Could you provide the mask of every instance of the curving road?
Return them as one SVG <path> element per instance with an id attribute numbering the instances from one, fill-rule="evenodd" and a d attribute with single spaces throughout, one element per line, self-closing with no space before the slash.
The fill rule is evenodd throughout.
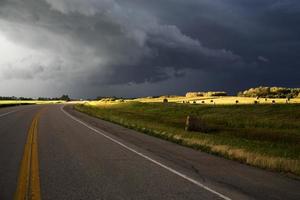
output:
<path id="1" fill-rule="evenodd" d="M 258 169 L 187 148 L 124 128 L 86 115 L 73 110 L 71 105 L 64 106 L 58 105 L 45 105 L 41 106 L 24 106 L 0 109 L 0 200 L 14 199 L 16 193 L 21 195 L 28 195 L 30 199 L 49 199 L 53 200 L 86 199 L 172 199 L 282 199 L 300 199 L 300 181 L 283 175 Z"/>

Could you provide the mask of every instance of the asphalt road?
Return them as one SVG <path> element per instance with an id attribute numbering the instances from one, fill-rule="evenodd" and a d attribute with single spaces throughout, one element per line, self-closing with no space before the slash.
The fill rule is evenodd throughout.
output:
<path id="1" fill-rule="evenodd" d="M 187 148 L 121 127 L 86 115 L 73 110 L 71 105 L 62 110 L 62 105 L 46 105 L 44 106 L 24 106 L 0 109 L 0 200 L 13 199 L 18 186 L 21 163 L 24 158 L 23 154 L 27 136 L 30 132 L 33 120 L 38 119 L 37 131 L 38 157 L 38 168 L 40 183 L 40 193 L 41 199 L 61 200 L 92 199 L 173 199 L 281 199 L 300 199 L 300 180 L 282 174 L 274 173 L 241 164 Z M 43 110 L 38 118 L 36 113 Z"/>

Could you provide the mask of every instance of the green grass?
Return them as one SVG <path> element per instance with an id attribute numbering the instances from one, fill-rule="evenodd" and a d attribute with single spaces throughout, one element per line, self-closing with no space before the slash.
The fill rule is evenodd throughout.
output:
<path id="1" fill-rule="evenodd" d="M 289 172 L 300 175 L 300 105 L 296 104 L 260 105 L 199 105 L 168 103 L 151 103 L 129 102 L 127 103 L 88 103 L 74 106 L 76 109 L 91 115 L 152 135 L 180 144 L 235 160 L 252 165 L 272 170 L 284 172 Z M 216 129 L 216 130 L 209 133 L 191 132 L 185 132 L 185 122 L 187 115 L 193 115 L 202 119 L 207 125 Z"/>

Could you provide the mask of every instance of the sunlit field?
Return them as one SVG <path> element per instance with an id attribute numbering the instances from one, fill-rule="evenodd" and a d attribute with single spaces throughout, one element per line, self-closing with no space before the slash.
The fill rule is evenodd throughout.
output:
<path id="1" fill-rule="evenodd" d="M 243 97 L 237 97 L 233 96 L 223 97 L 197 97 L 189 98 L 182 96 L 178 96 L 174 97 L 166 97 L 150 98 L 152 97 L 144 98 L 140 98 L 132 100 L 132 101 L 143 102 L 163 102 L 164 98 L 168 100 L 168 102 L 185 103 L 209 104 L 219 104 L 223 105 L 238 104 L 280 104 L 295 103 L 299 103 L 300 105 L 300 98 L 296 98 L 288 100 L 284 98 L 263 98 Z"/>
<path id="2" fill-rule="evenodd" d="M 129 128 L 183 145 L 228 158 L 252 165 L 271 170 L 283 172 L 288 172 L 300 175 L 300 108 L 299 99 L 292 99 L 287 103 L 285 99 L 263 99 L 236 97 L 191 99 L 193 102 L 184 104 L 180 101 L 188 101 L 184 98 L 177 97 L 175 98 L 168 98 L 169 102 L 180 102 L 178 103 L 162 103 L 163 98 L 156 98 L 152 99 L 148 98 L 131 100 L 123 102 L 123 100 L 111 101 L 100 101 L 86 102 L 75 106 L 77 110 L 84 112 L 90 115 L 122 125 Z M 205 132 L 189 132 L 185 130 L 186 119 L 188 115 L 192 115 L 202 119 L 203 122 L 209 127 L 211 131 Z M 254 103 L 254 101 L 262 101 L 258 103 Z M 202 103 L 203 100 L 208 102 Z"/>

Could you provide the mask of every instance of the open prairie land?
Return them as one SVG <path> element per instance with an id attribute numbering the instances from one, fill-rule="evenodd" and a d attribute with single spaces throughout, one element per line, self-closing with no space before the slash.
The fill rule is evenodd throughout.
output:
<path id="1" fill-rule="evenodd" d="M 181 103 L 188 103 L 209 104 L 220 104 L 224 105 L 233 104 L 279 104 L 296 103 L 300 103 L 300 98 L 296 98 L 288 100 L 284 98 L 265 98 L 243 97 L 230 96 L 226 97 L 192 97 L 188 98 L 183 96 L 171 96 L 169 97 L 165 96 L 166 97 L 162 96 L 163 97 L 151 98 L 153 97 L 143 98 L 138 98 L 131 101 L 144 102 L 163 102 L 164 98 L 168 100 L 168 102 Z"/>
<path id="2" fill-rule="evenodd" d="M 183 145 L 242 162 L 251 165 L 271 170 L 296 174 L 300 176 L 300 105 L 296 104 L 299 100 L 293 99 L 287 104 L 285 99 L 275 99 L 275 105 L 272 104 L 273 99 L 264 100 L 260 104 L 252 105 L 252 101 L 258 100 L 254 98 L 228 97 L 223 98 L 204 99 L 191 99 L 194 101 L 208 101 L 208 103 L 201 104 L 163 103 L 154 103 L 157 102 L 162 102 L 162 98 L 158 98 L 152 99 L 148 98 L 132 100 L 123 102 L 109 101 L 87 102 L 74 106 L 77 110 L 99 118 L 119 124 L 129 128 Z M 192 115 L 201 119 L 210 130 L 206 132 L 191 132 L 185 131 L 185 126 L 187 115 Z M 174 102 L 187 101 L 187 98 L 169 98 L 169 102 Z M 238 98 L 239 104 L 235 102 Z"/>

